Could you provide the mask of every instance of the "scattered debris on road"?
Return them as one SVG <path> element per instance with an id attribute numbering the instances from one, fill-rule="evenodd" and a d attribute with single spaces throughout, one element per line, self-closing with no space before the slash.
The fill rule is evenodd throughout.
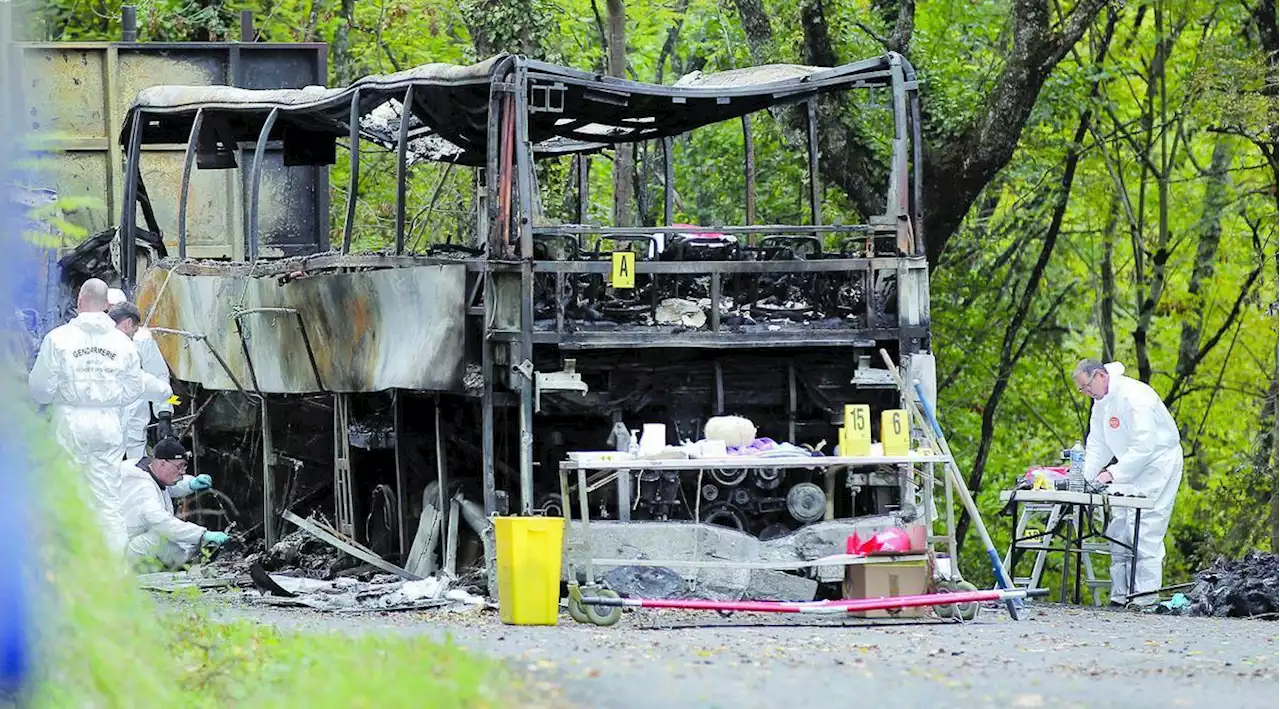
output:
<path id="1" fill-rule="evenodd" d="M 436 577 L 413 581 L 406 581 L 390 574 L 377 574 L 367 581 L 344 577 L 328 581 L 273 573 L 269 578 L 275 589 L 262 589 L 260 594 L 249 593 L 244 597 L 252 602 L 278 606 L 298 606 L 327 611 L 373 611 L 416 610 L 443 608 L 454 611 L 467 611 L 496 606 L 462 588 L 452 586 L 446 579 Z M 281 590 L 290 595 L 286 596 L 273 595 Z"/>

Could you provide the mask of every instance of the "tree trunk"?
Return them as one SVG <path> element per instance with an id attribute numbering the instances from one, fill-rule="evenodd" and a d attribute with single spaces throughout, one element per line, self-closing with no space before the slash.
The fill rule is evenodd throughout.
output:
<path id="1" fill-rule="evenodd" d="M 1276 361 L 1271 376 L 1271 387 L 1267 394 L 1267 401 L 1262 404 L 1262 430 L 1271 434 L 1265 449 L 1270 458 L 1271 490 L 1271 511 L 1268 519 L 1271 535 L 1271 553 L 1280 554 L 1280 247 L 1276 247 L 1276 301 L 1272 307 L 1276 307 Z M 1280 14 L 1276 7 L 1276 0 L 1258 0 L 1249 10 L 1260 46 L 1267 59 L 1268 77 L 1280 76 Z M 1258 142 L 1258 146 L 1271 168 L 1271 195 L 1275 197 L 1276 212 L 1280 215 L 1280 138 L 1280 123 L 1272 122 L 1268 130 L 1271 137 L 1270 142 Z M 1276 96 L 1270 95 L 1268 99 L 1276 101 Z M 1268 427 L 1267 415 L 1272 418 Z"/>
<path id="2" fill-rule="evenodd" d="M 1114 242 L 1118 205 L 1114 199 L 1106 227 L 1103 232 L 1103 250 L 1100 279 L 1102 296 L 1099 305 L 1099 324 L 1102 336 L 1103 351 L 1102 356 L 1104 362 L 1112 361 L 1115 356 L 1115 339 L 1114 310 L 1116 299 L 1116 290 L 1114 260 Z"/>
<path id="3" fill-rule="evenodd" d="M 350 31 L 354 23 L 354 10 L 355 0 L 341 0 L 341 19 L 335 32 L 333 46 L 334 66 L 336 85 L 345 86 L 352 82 L 356 78 L 354 64 L 351 53 Z"/>
<path id="4" fill-rule="evenodd" d="M 1229 196 L 1229 169 L 1233 155 L 1232 147 L 1228 138 L 1220 136 L 1215 144 L 1210 168 L 1206 176 L 1204 204 L 1199 222 L 1200 235 L 1197 245 L 1196 259 L 1190 279 L 1188 289 L 1196 308 L 1194 315 L 1183 319 L 1174 382 L 1168 394 L 1169 401 L 1176 399 L 1185 383 L 1193 376 L 1200 359 L 1201 337 L 1208 313 L 1208 302 L 1202 293 L 1203 288 L 1213 281 L 1217 257 L 1222 234 L 1221 218 Z"/>
<path id="5" fill-rule="evenodd" d="M 1134 333 L 1135 355 L 1139 379 L 1150 383 L 1152 372 L 1148 342 L 1152 322 L 1165 285 L 1166 263 L 1169 256 L 1168 206 L 1169 194 L 1170 164 L 1167 146 L 1167 106 L 1165 90 L 1166 45 L 1162 2 L 1157 0 L 1154 11 L 1156 35 L 1156 46 L 1152 61 L 1148 87 L 1148 97 L 1159 102 L 1160 118 L 1159 144 L 1160 148 L 1158 170 L 1154 175 L 1157 187 L 1157 246 L 1152 258 L 1152 275 L 1149 289 L 1144 295 L 1139 288 L 1138 315 Z M 1151 137 L 1154 127 L 1155 115 L 1154 109 L 1147 114 L 1148 148 L 1155 147 Z M 1146 163 L 1150 165 L 1150 151 Z"/>
<path id="6" fill-rule="evenodd" d="M 613 208 L 613 222 L 615 226 L 634 226 L 633 211 L 631 207 L 634 190 L 634 154 L 631 144 L 623 144 L 616 147 L 614 151 L 613 178 L 614 191 Z M 609 76 L 624 77 L 627 66 L 626 33 L 626 16 L 624 0 L 607 0 L 608 64 Z"/>
<path id="7" fill-rule="evenodd" d="M 1276 357 L 1275 370 L 1271 375 L 1271 390 L 1267 393 L 1271 400 L 1271 512 L 1270 516 L 1271 538 L 1271 554 L 1280 554 L 1280 410 L 1280 380 L 1280 321 L 1276 322 Z M 1280 304 L 1280 252 L 1276 252 L 1276 302 Z M 1280 184 L 1280 174 L 1276 174 L 1277 184 Z"/>

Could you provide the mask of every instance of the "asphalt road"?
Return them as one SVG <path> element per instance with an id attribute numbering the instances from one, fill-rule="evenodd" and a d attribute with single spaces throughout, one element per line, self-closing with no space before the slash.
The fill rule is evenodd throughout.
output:
<path id="1" fill-rule="evenodd" d="M 642 610 L 628 613 L 612 628 L 577 625 L 564 614 L 557 627 L 515 627 L 502 625 L 493 611 L 464 614 L 437 612 L 346 615 L 260 606 L 222 597 L 205 596 L 215 618 L 245 618 L 303 632 L 420 634 L 440 641 L 448 636 L 464 648 L 505 658 L 530 675 L 533 683 L 579 706 L 612 709 L 711 707 L 788 709 L 954 707 L 1219 707 L 1234 709 L 1280 706 L 1276 621 L 1164 617 L 1117 611 L 1038 606 L 1030 619 L 1015 623 L 995 608 L 985 608 L 974 622 L 833 620 L 739 614 L 725 619 L 713 613 Z"/>

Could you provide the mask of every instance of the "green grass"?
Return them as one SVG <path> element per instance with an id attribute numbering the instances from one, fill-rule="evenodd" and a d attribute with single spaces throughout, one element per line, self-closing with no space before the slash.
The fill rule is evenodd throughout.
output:
<path id="1" fill-rule="evenodd" d="M 294 633 L 248 622 L 214 623 L 198 611 L 174 612 L 172 603 L 160 605 L 133 584 L 120 562 L 110 559 L 86 509 L 73 496 L 78 475 L 59 457 L 45 426 L 29 422 L 27 439 L 35 446 L 32 484 L 40 480 L 38 525 L 31 538 L 39 548 L 33 573 L 36 667 L 26 706 L 39 707 L 315 707 L 476 707 L 532 704 L 510 671 L 497 662 L 467 654 L 456 647 L 415 638 Z"/>

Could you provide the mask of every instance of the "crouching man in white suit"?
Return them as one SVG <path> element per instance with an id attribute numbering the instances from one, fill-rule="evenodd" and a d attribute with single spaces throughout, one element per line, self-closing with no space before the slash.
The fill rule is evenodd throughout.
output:
<path id="1" fill-rule="evenodd" d="M 202 542 L 218 546 L 224 544 L 229 537 L 225 532 L 210 531 L 199 525 L 178 519 L 174 514 L 172 500 L 212 486 L 209 475 L 192 476 L 184 475 L 187 463 L 185 448 L 171 437 L 158 442 L 151 457 L 124 461 L 121 465 L 121 495 L 128 534 L 127 559 L 139 571 L 176 570 L 188 563 L 195 555 Z"/>

